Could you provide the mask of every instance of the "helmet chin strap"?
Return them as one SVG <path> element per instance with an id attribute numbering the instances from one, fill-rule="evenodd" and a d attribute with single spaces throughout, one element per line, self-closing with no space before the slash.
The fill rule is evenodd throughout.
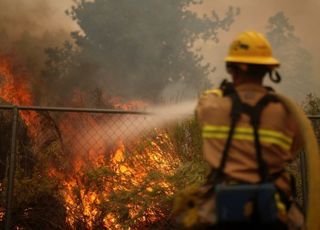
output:
<path id="1" fill-rule="evenodd" d="M 270 80 L 275 83 L 277 83 L 281 82 L 281 78 L 282 79 L 279 73 L 280 72 L 274 71 L 275 74 L 274 75 L 272 70 L 270 70 L 269 73 Z"/>

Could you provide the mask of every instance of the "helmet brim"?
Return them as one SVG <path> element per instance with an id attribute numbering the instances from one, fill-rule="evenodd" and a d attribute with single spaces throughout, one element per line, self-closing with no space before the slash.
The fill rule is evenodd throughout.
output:
<path id="1" fill-rule="evenodd" d="M 280 66 L 280 62 L 276 59 L 272 57 L 232 57 L 228 56 L 230 57 L 225 58 L 225 61 L 228 62 L 238 63 L 253 64 L 266 65 L 275 67 L 279 67 Z"/>

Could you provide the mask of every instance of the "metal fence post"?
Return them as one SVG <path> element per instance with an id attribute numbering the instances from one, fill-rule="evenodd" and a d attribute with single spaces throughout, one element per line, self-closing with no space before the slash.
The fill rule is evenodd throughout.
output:
<path id="1" fill-rule="evenodd" d="M 305 152 L 301 152 L 300 157 L 300 166 L 302 182 L 302 194 L 303 204 L 302 202 L 303 208 L 302 206 L 304 214 L 306 214 L 307 207 L 308 191 L 308 186 L 307 171 L 306 173 L 307 168 L 307 164 L 305 154 Z"/>
<path id="2" fill-rule="evenodd" d="M 11 147 L 9 165 L 8 183 L 7 187 L 6 196 L 6 202 L 5 223 L 5 229 L 8 230 L 10 229 L 11 222 L 12 202 L 13 196 L 14 178 L 15 168 L 16 148 L 16 143 L 17 129 L 18 109 L 17 107 L 13 107 L 13 115 L 12 128 L 11 143 Z"/>

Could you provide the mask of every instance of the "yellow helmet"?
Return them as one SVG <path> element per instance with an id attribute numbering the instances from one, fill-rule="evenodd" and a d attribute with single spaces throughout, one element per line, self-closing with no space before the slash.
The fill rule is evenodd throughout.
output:
<path id="1" fill-rule="evenodd" d="M 280 65 L 279 61 L 272 56 L 272 50 L 271 46 L 265 37 L 261 33 L 255 32 L 243 32 L 233 41 L 230 47 L 228 56 L 225 59 L 226 62 L 244 63 L 249 64 L 257 64 L 268 65 L 272 67 L 277 67 Z"/>

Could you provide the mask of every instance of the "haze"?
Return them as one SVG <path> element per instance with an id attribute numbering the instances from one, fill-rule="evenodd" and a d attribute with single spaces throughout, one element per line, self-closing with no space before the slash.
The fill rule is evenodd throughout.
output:
<path id="1" fill-rule="evenodd" d="M 213 10 L 223 14 L 229 6 L 239 7 L 241 10 L 229 32 L 221 32 L 219 36 L 219 43 L 198 41 L 197 48 L 201 48 L 206 61 L 216 67 L 216 71 L 211 74 L 210 78 L 216 85 L 223 78 L 227 76 L 225 73 L 223 59 L 226 56 L 228 47 L 233 38 L 240 32 L 246 30 L 254 30 L 265 32 L 268 18 L 281 10 L 289 19 L 291 24 L 295 26 L 295 35 L 301 39 L 302 46 L 308 50 L 313 56 L 312 63 L 315 73 L 317 83 L 320 82 L 318 75 L 320 72 L 320 65 L 318 65 L 320 58 L 319 34 L 318 23 L 320 20 L 320 2 L 317 0 L 267 0 L 263 1 L 251 0 L 204 0 L 203 4 L 191 8 L 201 15 L 208 14 Z M 65 40 L 70 38 L 70 32 L 74 31 L 79 29 L 76 23 L 69 17 L 65 14 L 65 10 L 70 9 L 73 3 L 73 0 L 32 0 L 28 1 L 20 0 L 0 0 L 0 40 L 3 45 L 0 50 L 5 50 L 17 47 L 15 42 L 27 35 L 38 39 L 39 41 L 36 47 L 32 52 L 37 53 L 39 58 L 35 61 L 40 71 L 44 58 L 42 51 L 47 46 L 56 46 L 61 44 Z M 294 88 L 281 88 L 282 91 L 289 91 L 292 96 L 300 86 L 298 85 Z M 320 84 L 310 85 L 310 92 L 316 92 Z M 304 98 L 295 98 L 300 101 Z M 24 47 L 22 42 L 19 47 Z M 279 60 L 284 63 L 287 60 Z M 286 74 L 282 73 L 285 79 Z"/>

